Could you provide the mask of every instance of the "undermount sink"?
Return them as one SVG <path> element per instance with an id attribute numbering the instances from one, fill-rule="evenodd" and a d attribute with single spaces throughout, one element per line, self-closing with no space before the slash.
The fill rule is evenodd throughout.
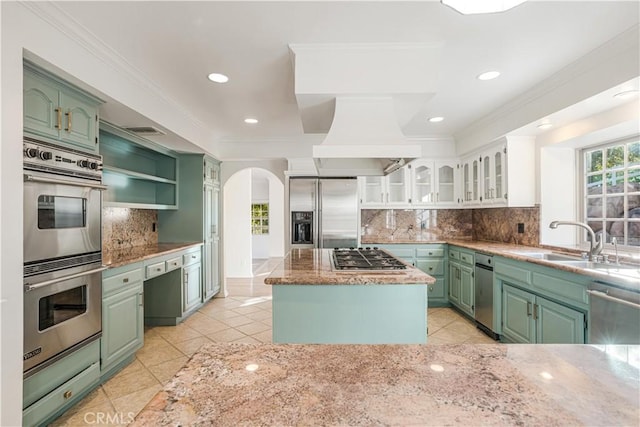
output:
<path id="1" fill-rule="evenodd" d="M 608 263 L 602 263 L 589 261 L 577 260 L 575 261 L 554 261 L 554 263 L 581 268 L 589 269 L 602 270 L 616 270 L 620 269 L 624 270 L 629 269 L 638 269 L 638 266 L 631 265 L 627 265 Z"/>
<path id="2" fill-rule="evenodd" d="M 549 252 L 534 252 L 514 251 L 513 253 L 523 256 L 550 261 L 579 261 L 581 260 L 577 257 Z"/>

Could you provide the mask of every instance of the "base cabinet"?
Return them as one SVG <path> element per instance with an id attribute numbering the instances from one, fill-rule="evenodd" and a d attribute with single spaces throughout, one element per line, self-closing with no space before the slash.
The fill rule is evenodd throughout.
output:
<path id="1" fill-rule="evenodd" d="M 585 335 L 585 317 L 583 313 L 531 293 L 503 283 L 502 314 L 502 334 L 510 341 L 521 343 L 560 343 L 583 344 Z"/>
<path id="2" fill-rule="evenodd" d="M 473 252 L 451 246 L 448 251 L 449 257 L 449 301 L 463 312 L 473 317 L 475 312 L 475 290 L 474 261 L 475 257 Z"/>
<path id="3" fill-rule="evenodd" d="M 188 312 L 200 305 L 202 297 L 201 265 L 199 261 L 198 263 L 184 267 L 183 272 L 183 312 Z"/>
<path id="4" fill-rule="evenodd" d="M 137 350 L 143 347 L 144 339 L 144 315 L 143 272 L 141 266 L 137 265 L 134 269 L 129 266 L 119 269 L 107 270 L 103 275 L 103 291 L 102 320 L 103 328 L 101 342 L 101 371 L 103 375 L 107 375 L 122 362 L 134 355 Z"/>

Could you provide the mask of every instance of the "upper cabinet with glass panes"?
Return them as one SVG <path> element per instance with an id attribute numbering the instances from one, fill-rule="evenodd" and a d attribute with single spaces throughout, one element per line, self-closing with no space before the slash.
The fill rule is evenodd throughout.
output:
<path id="1" fill-rule="evenodd" d="M 385 176 L 369 176 L 359 177 L 360 197 L 361 206 L 369 208 L 382 208 L 388 206 L 409 206 L 409 182 L 410 176 L 408 167 L 405 166 Z"/>
<path id="2" fill-rule="evenodd" d="M 446 207 L 457 207 L 458 197 L 458 165 L 456 160 L 444 161 L 436 161 L 425 159 L 418 159 L 409 164 L 411 175 L 411 188 L 410 201 L 412 206 L 432 206 L 436 205 Z"/>
<path id="3" fill-rule="evenodd" d="M 583 205 L 584 219 L 596 234 L 603 235 L 607 244 L 615 237 L 619 245 L 630 246 L 640 246 L 640 142 L 637 138 L 621 141 L 583 150 Z"/>

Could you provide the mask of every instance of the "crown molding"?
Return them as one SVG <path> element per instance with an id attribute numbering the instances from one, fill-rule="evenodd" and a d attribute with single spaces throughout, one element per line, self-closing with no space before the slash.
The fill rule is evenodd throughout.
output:
<path id="1" fill-rule="evenodd" d="M 54 2 L 44 2 L 20 1 L 19 3 L 39 18 L 66 36 L 68 40 L 74 43 L 121 75 L 152 93 L 178 112 L 193 125 L 209 133 L 213 132 L 206 124 L 194 116 L 178 102 L 172 98 L 148 77 L 125 58 L 70 15 Z"/>

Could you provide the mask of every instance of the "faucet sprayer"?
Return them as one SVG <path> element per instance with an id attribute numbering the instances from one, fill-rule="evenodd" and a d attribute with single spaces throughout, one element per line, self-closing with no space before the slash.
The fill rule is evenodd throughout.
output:
<path id="1" fill-rule="evenodd" d="M 590 240 L 589 261 L 593 261 L 595 256 L 601 253 L 603 249 L 604 243 L 602 238 L 598 239 L 595 234 L 592 228 L 588 225 L 584 223 L 572 221 L 553 221 L 548 225 L 552 229 L 556 229 L 560 225 L 572 225 L 584 228 L 588 232 L 590 236 Z"/>

